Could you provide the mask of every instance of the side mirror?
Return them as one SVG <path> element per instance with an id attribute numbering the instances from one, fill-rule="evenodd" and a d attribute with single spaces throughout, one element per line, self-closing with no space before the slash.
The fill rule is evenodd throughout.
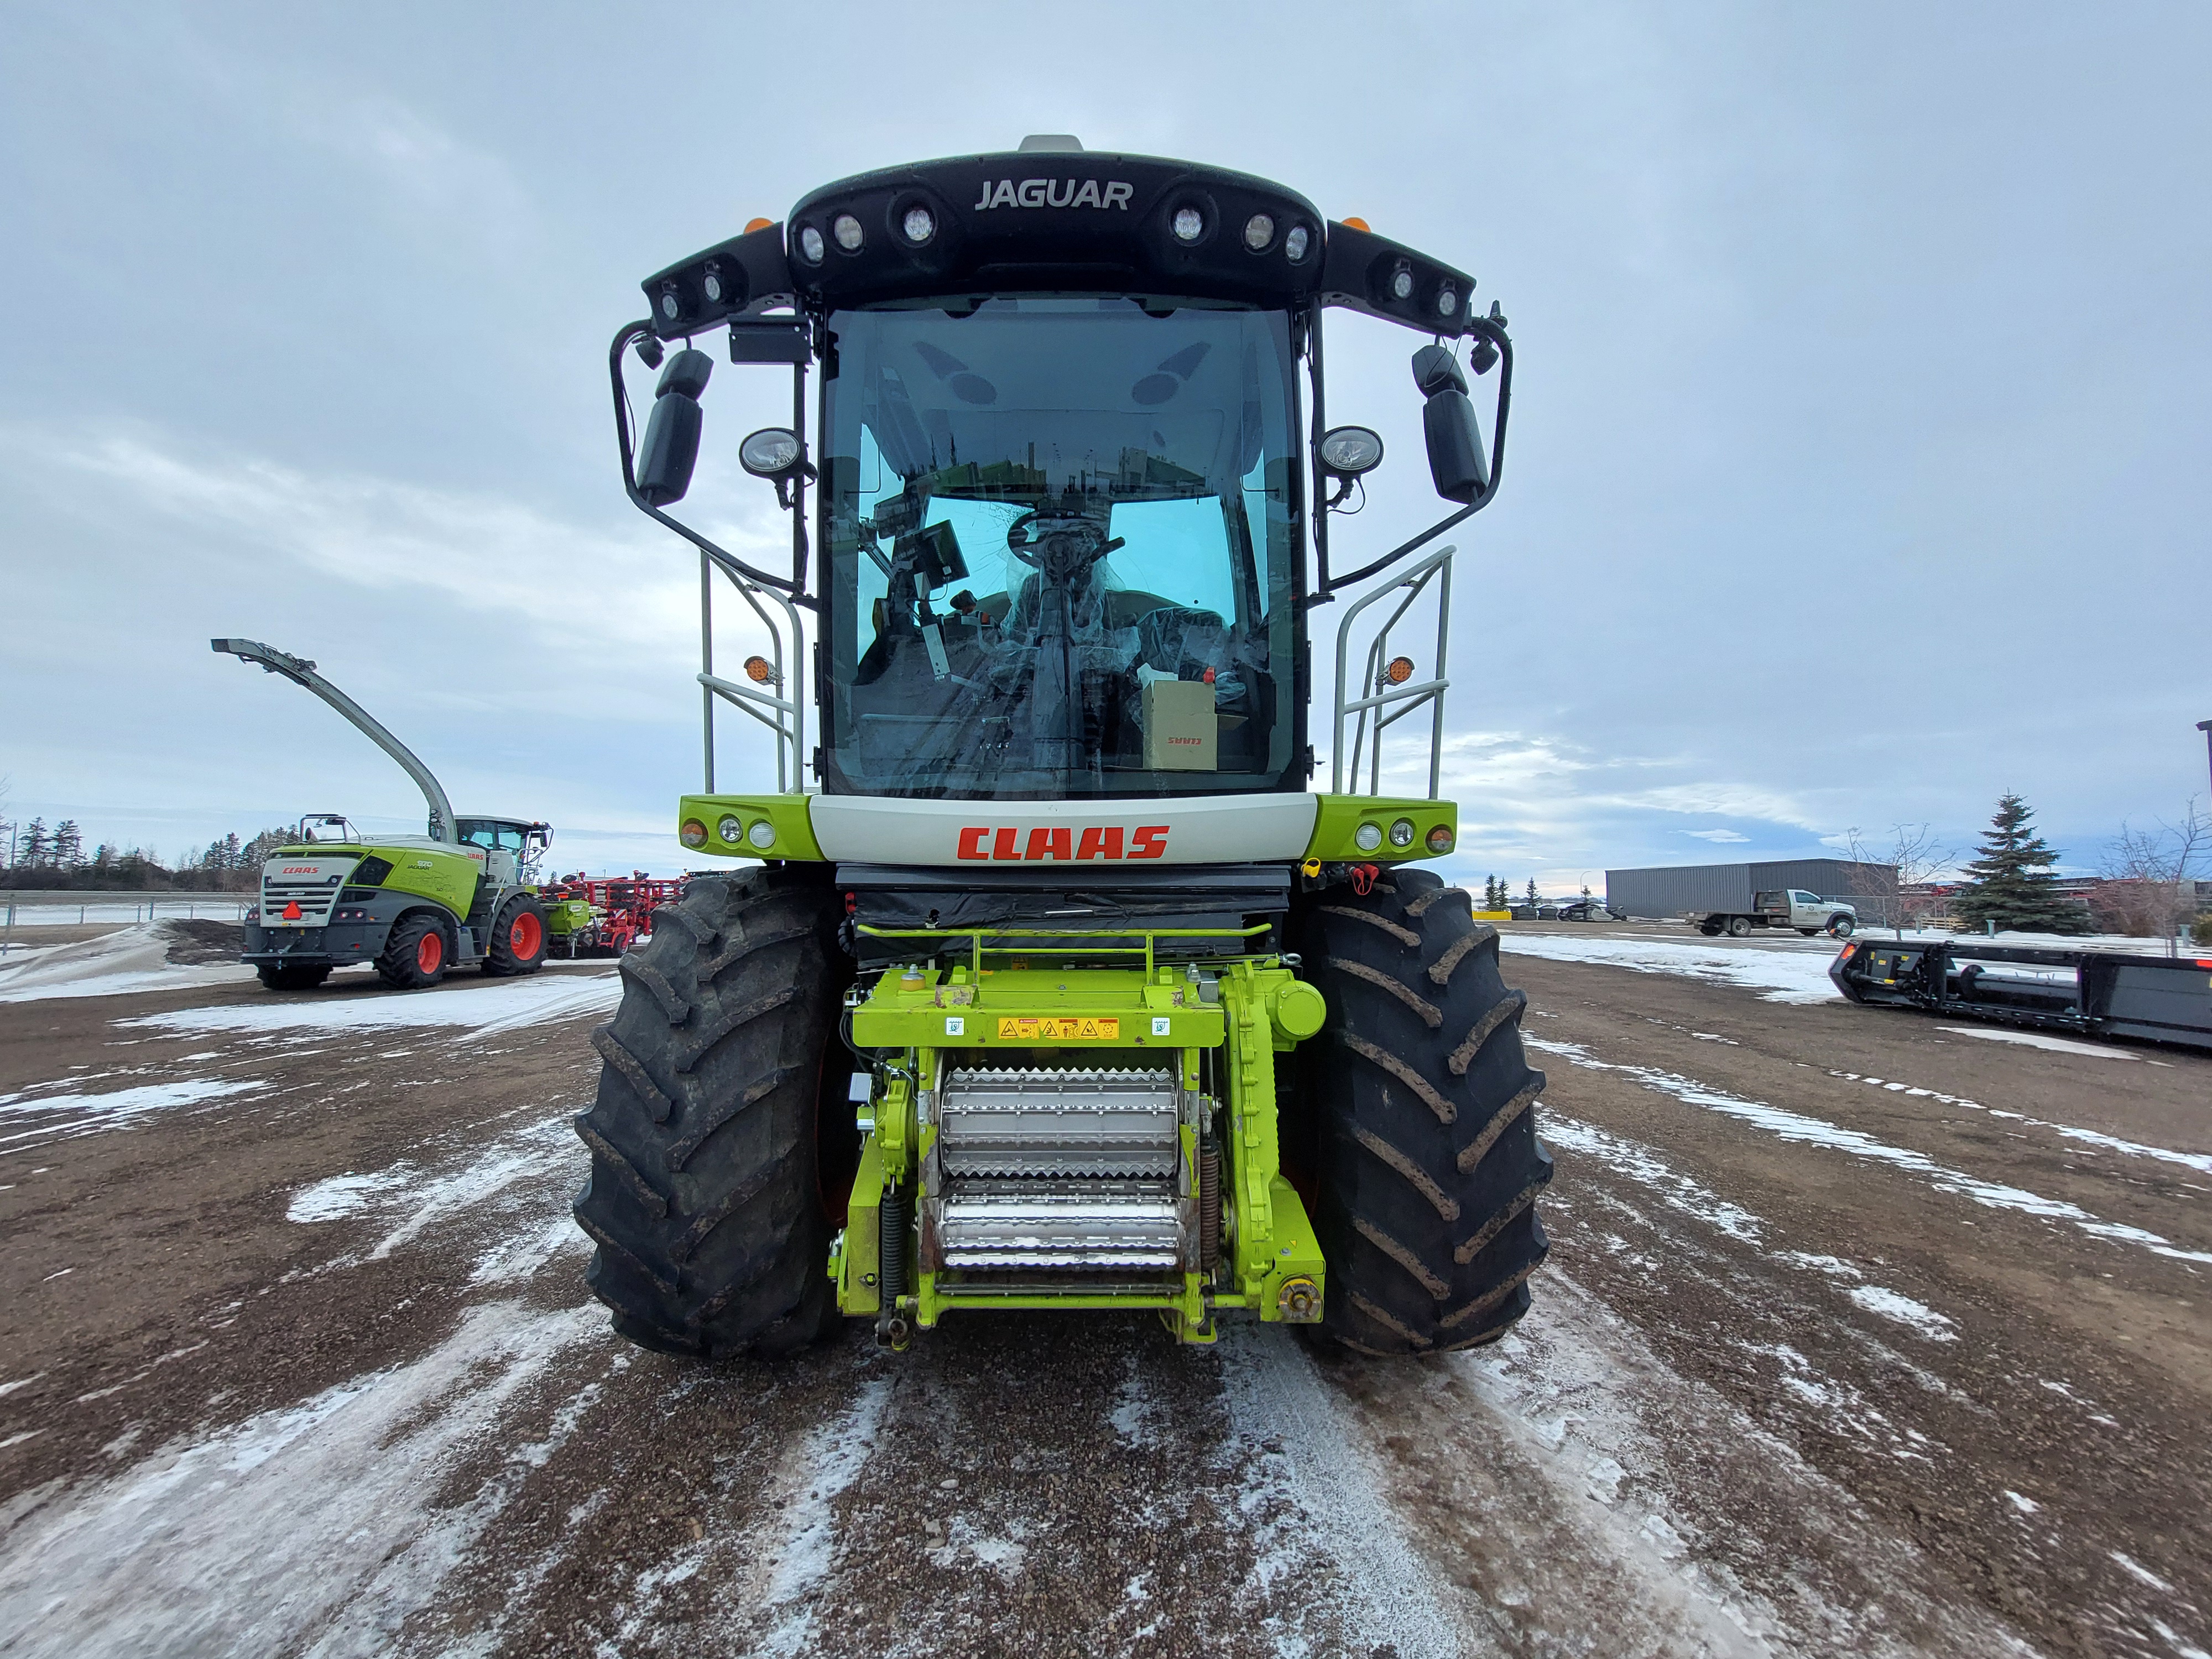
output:
<path id="1" fill-rule="evenodd" d="M 1411 364 L 1417 385 L 1426 399 L 1424 413 L 1425 441 L 1436 490 L 1443 498 L 1464 504 L 1474 502 L 1490 486 L 1488 459 L 1475 411 L 1468 393 L 1464 374 L 1449 350 L 1435 344 L 1415 352 Z"/>
<path id="2" fill-rule="evenodd" d="M 680 501 L 687 493 L 696 465 L 702 427 L 702 413 L 698 401 L 712 371 L 712 360 L 705 353 L 688 349 L 672 356 L 661 374 L 636 470 L 637 493 L 656 508 Z"/>

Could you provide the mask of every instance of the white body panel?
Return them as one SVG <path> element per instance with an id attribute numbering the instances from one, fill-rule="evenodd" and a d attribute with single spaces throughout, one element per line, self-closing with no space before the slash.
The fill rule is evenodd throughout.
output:
<path id="1" fill-rule="evenodd" d="M 832 795 L 808 797 L 811 828 L 824 856 L 834 860 L 933 866 L 1040 862 L 1097 866 L 1115 862 L 1165 866 L 1292 860 L 1303 857 L 1316 824 L 1319 803 L 1313 794 L 1251 794 L 1117 800 L 1042 801 L 969 801 Z"/>

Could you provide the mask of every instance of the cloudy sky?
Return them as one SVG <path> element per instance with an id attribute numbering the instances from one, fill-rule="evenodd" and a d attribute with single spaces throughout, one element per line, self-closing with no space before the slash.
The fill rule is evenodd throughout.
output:
<path id="1" fill-rule="evenodd" d="M 550 817 L 562 867 L 674 869 L 673 798 L 698 781 L 695 564 L 623 498 L 612 457 L 603 355 L 646 274 L 842 175 L 903 160 L 1010 147 L 1031 131 L 1258 172 L 1474 272 L 1510 318 L 1520 353 L 1506 489 L 1459 540 L 1448 779 L 1466 828 L 1458 869 L 1568 887 L 1607 866 L 1810 854 L 1921 820 L 1964 844 L 2009 787 L 2082 868 L 2121 823 L 2174 817 L 2208 786 L 2200 719 L 2212 717 L 2212 575 L 2203 507 L 2212 426 L 2212 100 L 2203 95 L 2212 16 L 2198 7 L 1121 5 L 695 9 L 532 6 L 19 4 L 0 52 L 0 292 L 10 325 L 0 386 L 0 759 L 12 817 L 77 817 L 90 836 L 173 850 L 328 808 L 387 829 L 420 821 L 412 786 L 305 694 L 208 651 L 210 635 L 247 635 L 312 657 L 428 759 L 460 807 Z M 1339 547 L 1382 547 L 1433 517 L 1401 331 L 1350 319 L 1332 330 L 1330 414 L 1380 427 L 1393 456 Z M 723 373 L 692 514 L 741 548 L 779 544 L 767 492 L 735 471 L 734 438 L 777 414 L 773 376 Z M 730 741 L 721 781 L 757 779 L 761 750 Z"/>

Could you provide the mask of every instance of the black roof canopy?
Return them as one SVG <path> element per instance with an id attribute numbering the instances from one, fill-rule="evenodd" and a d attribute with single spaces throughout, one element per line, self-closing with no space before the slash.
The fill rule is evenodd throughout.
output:
<path id="1" fill-rule="evenodd" d="M 1021 150 L 925 161 L 865 173 L 826 185 L 801 198 L 785 222 L 740 236 L 655 274 L 643 283 L 657 334 L 679 338 L 781 303 L 814 312 L 1023 292 L 1105 293 L 1291 309 L 1313 301 L 1342 306 L 1448 337 L 1466 332 L 1474 313 L 1474 278 L 1392 240 L 1322 216 L 1303 196 L 1253 175 L 1159 158 L 1100 152 Z"/>

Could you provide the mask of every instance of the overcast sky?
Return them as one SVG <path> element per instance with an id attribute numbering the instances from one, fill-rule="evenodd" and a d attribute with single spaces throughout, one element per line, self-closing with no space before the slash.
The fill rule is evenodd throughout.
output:
<path id="1" fill-rule="evenodd" d="M 210 635 L 256 636 L 315 659 L 439 770 L 459 808 L 550 817 L 561 867 L 676 869 L 673 800 L 698 780 L 696 564 L 623 497 L 611 448 L 604 352 L 647 275 L 840 176 L 906 160 L 1011 147 L 1031 131 L 1254 171 L 1472 271 L 1509 316 L 1520 355 L 1504 490 L 1459 537 L 1447 782 L 1463 815 L 1460 872 L 1569 888 L 1610 866 L 1813 854 L 1921 819 L 1963 845 L 2013 788 L 2079 868 L 2125 820 L 2172 818 L 2208 785 L 2200 719 L 2212 717 L 2212 567 L 2204 526 L 2212 388 L 2212 14 L 2197 6 L 1036 6 L 740 8 L 18 3 L 0 25 L 0 758 L 12 817 L 77 817 L 88 836 L 174 850 L 327 808 L 390 830 L 422 817 L 406 778 L 304 693 L 207 650 Z M 1338 549 L 1382 548 L 1433 518 L 1403 331 L 1353 319 L 1331 325 L 1329 413 L 1380 427 L 1392 454 Z M 726 368 L 708 396 L 708 454 L 690 511 L 768 557 L 785 542 L 766 490 L 735 471 L 735 440 L 789 397 Z M 720 781 L 759 787 L 759 749 L 730 742 Z"/>

